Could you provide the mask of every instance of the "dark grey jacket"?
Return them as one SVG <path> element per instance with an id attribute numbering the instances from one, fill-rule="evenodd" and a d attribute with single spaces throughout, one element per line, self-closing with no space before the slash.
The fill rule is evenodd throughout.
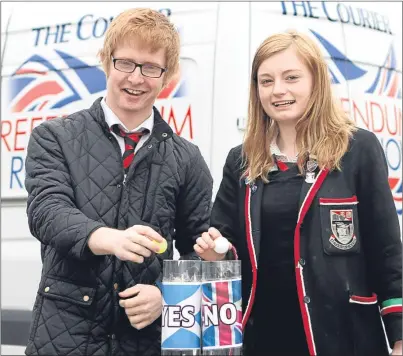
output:
<path id="1" fill-rule="evenodd" d="M 42 244 L 43 271 L 33 311 L 33 318 L 26 355 L 160 355 L 160 320 L 139 331 L 131 326 L 123 308 L 119 307 L 118 292 L 137 284 L 154 284 L 161 279 L 162 260 L 173 258 L 172 244 L 174 239 L 181 255 L 192 253 L 195 239 L 208 229 L 212 190 L 212 179 L 208 168 L 197 147 L 173 133 L 169 126 L 154 108 L 155 120 L 152 135 L 136 154 L 125 181 L 120 149 L 116 140 L 111 134 L 104 118 L 99 98 L 90 109 L 78 112 L 63 119 L 59 118 L 44 123 L 33 130 L 29 143 L 26 164 L 26 188 L 29 194 L 27 208 L 30 231 Z M 144 224 L 152 227 L 167 239 L 169 248 L 163 256 L 153 254 L 141 264 L 121 261 L 113 256 L 95 256 L 88 248 L 87 241 L 92 232 L 101 227 L 125 229 L 136 224 Z"/>

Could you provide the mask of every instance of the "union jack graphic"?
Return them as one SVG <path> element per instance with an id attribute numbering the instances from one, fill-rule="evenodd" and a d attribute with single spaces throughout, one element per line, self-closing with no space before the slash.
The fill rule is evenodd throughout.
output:
<path id="1" fill-rule="evenodd" d="M 242 309 L 241 286 L 241 279 L 237 280 L 221 281 L 203 283 L 202 288 L 203 324 L 203 349 L 214 349 L 242 346 Z M 227 320 L 232 318 L 229 314 L 229 309 L 235 310 L 235 319 L 231 324 L 224 322 L 218 315 L 218 325 L 213 325 L 216 323 L 207 320 L 206 309 L 220 311 L 224 307 Z M 226 308 L 227 304 L 232 304 L 231 308 Z"/>
<path id="2" fill-rule="evenodd" d="M 401 80 L 399 80 L 401 74 L 397 71 L 397 64 L 395 52 L 393 44 L 391 44 L 385 60 L 382 66 L 378 70 L 375 78 L 371 86 L 366 92 L 371 94 L 382 95 L 397 99 L 401 99 L 402 95 Z M 346 81 L 357 79 L 365 76 L 368 72 L 359 66 L 342 53 L 342 52 L 326 39 L 318 33 L 313 30 L 310 30 L 330 55 L 331 59 L 340 73 L 340 76 Z M 330 68 L 329 69 L 333 84 L 339 84 L 341 81 Z"/>
<path id="3" fill-rule="evenodd" d="M 399 77 L 400 74 L 398 72 L 396 66 L 397 65 L 395 52 L 392 44 L 389 49 L 387 57 L 382 67 L 379 68 L 375 79 L 372 85 L 366 92 L 381 95 L 385 95 L 389 97 L 397 99 L 401 99 L 402 97 L 401 87 Z"/>
<path id="4" fill-rule="evenodd" d="M 104 73 L 97 67 L 91 66 L 72 56 L 59 50 L 55 50 L 56 56 L 56 61 L 61 64 L 57 67 L 44 57 L 36 54 L 28 58 L 12 75 L 9 82 L 9 90 L 10 94 L 9 99 L 12 112 L 39 111 L 49 109 L 56 109 L 61 108 L 70 103 L 81 100 L 88 95 L 104 91 L 106 87 L 106 82 Z"/>
<path id="5" fill-rule="evenodd" d="M 179 74 L 175 76 L 159 94 L 157 98 L 158 99 L 166 99 L 182 97 L 186 96 L 186 95 L 188 91 L 187 86 L 187 82 L 184 77 Z"/>
<path id="6" fill-rule="evenodd" d="M 397 208 L 397 212 L 400 216 L 402 214 L 402 210 L 401 206 L 402 202 L 402 178 L 396 177 L 389 177 L 389 185 L 392 191 L 393 197 L 395 202 L 400 204 L 399 208 Z"/>
<path id="7" fill-rule="evenodd" d="M 52 61 L 47 59 L 45 56 L 36 54 L 28 58 L 11 76 L 8 83 L 9 89 L 9 104 L 12 112 L 21 112 L 38 111 L 50 109 L 58 109 L 76 101 L 79 101 L 91 94 L 101 93 L 106 90 L 106 80 L 104 72 L 96 66 L 91 66 L 77 58 L 59 50 L 55 50 L 56 56 Z M 160 93 L 157 99 L 166 99 L 182 97 L 186 95 L 187 91 L 187 81 L 182 77 L 177 74 Z M 58 66 L 51 63 L 60 63 Z"/>
<path id="8" fill-rule="evenodd" d="M 326 50 L 329 54 L 332 61 L 340 74 L 339 78 L 335 74 L 330 67 L 329 70 L 332 80 L 332 84 L 338 84 L 341 82 L 340 77 L 342 77 L 345 81 L 352 80 L 359 78 L 365 75 L 368 72 L 358 66 L 346 56 L 335 46 L 325 38 L 315 31 L 311 29 L 312 33 Z"/>

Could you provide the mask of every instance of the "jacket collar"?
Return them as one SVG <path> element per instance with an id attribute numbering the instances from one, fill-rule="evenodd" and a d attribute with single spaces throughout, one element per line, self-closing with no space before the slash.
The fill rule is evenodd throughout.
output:
<path id="1" fill-rule="evenodd" d="M 165 140 L 173 136 L 173 132 L 171 128 L 162 118 L 158 110 L 157 110 L 155 106 L 153 107 L 154 119 L 154 125 L 153 130 L 151 136 L 160 142 Z M 89 110 L 95 121 L 100 124 L 105 133 L 109 133 L 109 126 L 106 121 L 104 112 L 102 108 L 101 103 L 102 97 L 100 97 L 92 105 Z"/>
<path id="2" fill-rule="evenodd" d="M 144 120 L 142 124 L 135 128 L 131 130 L 128 129 L 125 125 L 112 110 L 106 102 L 106 98 L 104 97 L 101 101 L 100 103 L 103 110 L 105 119 L 110 129 L 112 128 L 112 126 L 116 124 L 120 126 L 126 132 L 137 132 L 146 129 L 150 134 L 153 130 L 154 122 L 154 111 L 152 111 L 149 117 L 145 120 Z"/>

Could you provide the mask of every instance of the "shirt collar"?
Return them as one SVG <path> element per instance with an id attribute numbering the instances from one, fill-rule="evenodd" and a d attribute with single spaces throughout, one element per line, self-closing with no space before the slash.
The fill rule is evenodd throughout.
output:
<path id="1" fill-rule="evenodd" d="M 290 162 L 294 163 L 297 162 L 298 158 L 298 155 L 294 157 L 287 157 L 287 155 L 283 153 L 282 153 L 277 144 L 277 139 L 278 135 L 276 135 L 273 139 L 270 145 L 270 152 L 274 155 L 275 155 L 277 160 L 279 161 L 286 162 Z"/>
<path id="2" fill-rule="evenodd" d="M 139 126 L 132 130 L 128 130 L 126 126 L 123 123 L 115 114 L 106 103 L 106 97 L 104 97 L 101 101 L 101 105 L 104 112 L 105 117 L 105 121 L 110 129 L 112 125 L 117 124 L 121 126 L 126 132 L 133 132 L 138 131 L 141 129 L 148 129 L 151 133 L 154 125 L 154 110 L 152 110 L 151 115 Z"/>

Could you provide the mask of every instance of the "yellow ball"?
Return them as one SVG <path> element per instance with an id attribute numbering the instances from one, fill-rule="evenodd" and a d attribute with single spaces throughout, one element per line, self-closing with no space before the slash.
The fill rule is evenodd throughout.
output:
<path id="1" fill-rule="evenodd" d="M 164 253 L 167 249 L 167 242 L 165 239 L 161 242 L 158 242 L 154 240 L 153 240 L 158 246 L 159 244 L 159 251 L 156 253 L 160 254 Z"/>

